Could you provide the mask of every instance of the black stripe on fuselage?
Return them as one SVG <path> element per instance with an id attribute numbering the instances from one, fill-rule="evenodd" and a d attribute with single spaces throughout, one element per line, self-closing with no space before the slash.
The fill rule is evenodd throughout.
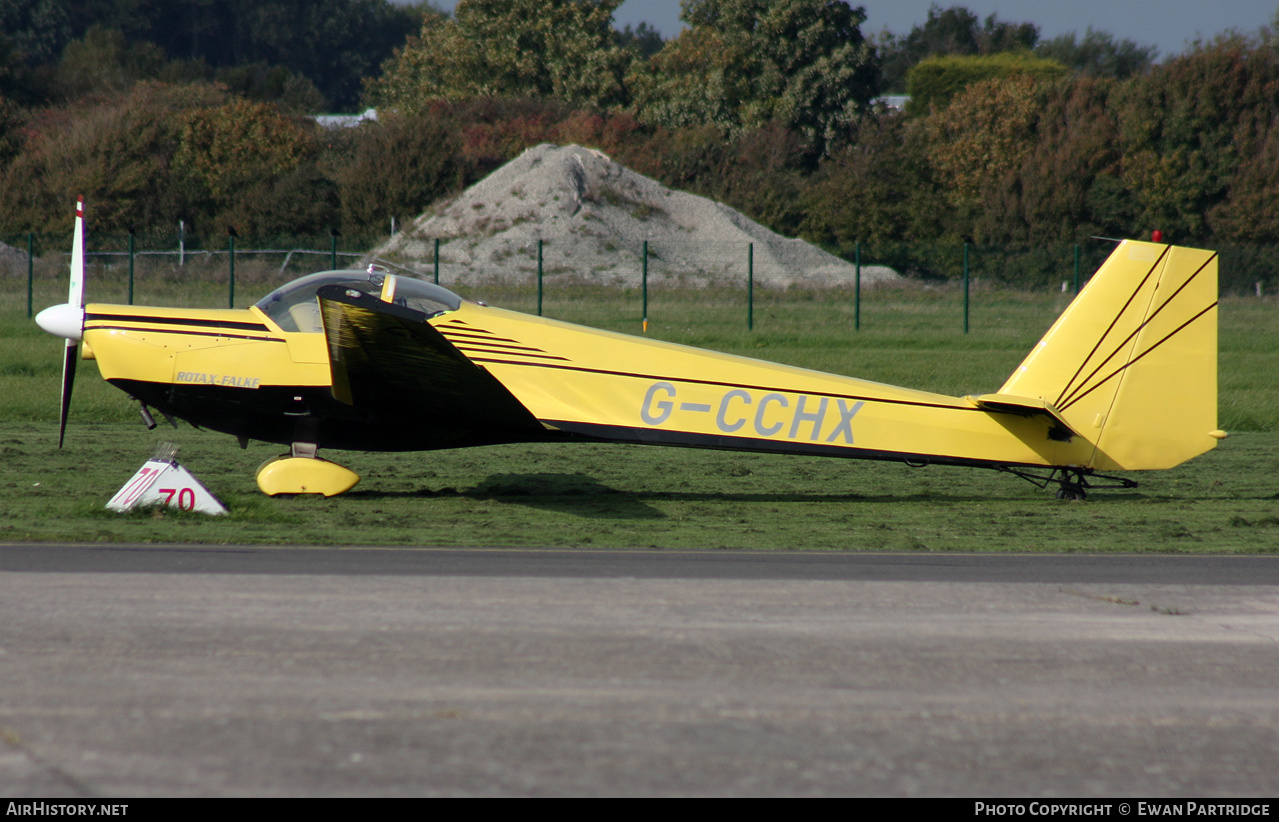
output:
<path id="1" fill-rule="evenodd" d="M 527 357 L 532 359 L 549 360 L 555 360 L 567 362 L 568 358 L 542 353 L 535 353 L 538 349 L 530 349 L 526 352 L 487 347 L 483 348 L 477 347 L 472 347 L 468 344 L 455 342 L 455 347 L 460 351 L 482 353 L 515 357 Z M 472 361 L 479 361 L 473 357 Z"/>
<path id="2" fill-rule="evenodd" d="M 174 318 L 159 318 L 117 314 L 88 314 L 85 320 L 86 330 L 107 330 L 131 332 L 146 332 L 283 343 L 284 339 L 268 336 L 255 336 L 233 331 L 257 331 L 267 335 L 272 332 L 264 325 L 259 323 L 231 322 Z"/>
<path id="3" fill-rule="evenodd" d="M 132 322 L 171 326 L 184 326 L 198 328 L 224 328 L 242 331 L 257 331 L 270 334 L 270 330 L 265 324 L 258 322 L 245 322 L 173 317 L 161 317 L 127 314 L 101 314 L 93 313 L 86 315 L 85 322 L 97 321 L 110 322 Z"/>
<path id="4" fill-rule="evenodd" d="M 501 342 L 518 344 L 519 341 L 509 338 L 500 337 L 481 329 L 458 329 L 451 326 L 442 325 L 434 327 L 448 339 L 466 339 L 498 343 Z"/>
<path id="5" fill-rule="evenodd" d="M 224 339 L 236 339 L 261 342 L 285 343 L 285 340 L 272 337 L 262 337 L 212 331 L 205 332 L 166 328 L 161 329 L 151 328 L 141 328 L 130 326 L 97 325 L 90 327 L 86 327 L 86 330 L 110 330 L 130 332 L 149 332 L 189 336 L 213 337 Z"/>

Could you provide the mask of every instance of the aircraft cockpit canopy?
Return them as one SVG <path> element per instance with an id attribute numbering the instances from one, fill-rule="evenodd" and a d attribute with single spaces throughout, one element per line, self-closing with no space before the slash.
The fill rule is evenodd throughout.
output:
<path id="1" fill-rule="evenodd" d="M 322 286 L 337 285 L 371 294 L 396 305 L 419 311 L 430 317 L 458 309 L 462 301 L 459 296 L 438 285 L 375 270 L 370 272 L 348 271 L 330 271 L 317 273 L 297 279 L 275 290 L 258 302 L 256 306 L 287 332 L 323 333 L 317 293 Z"/>

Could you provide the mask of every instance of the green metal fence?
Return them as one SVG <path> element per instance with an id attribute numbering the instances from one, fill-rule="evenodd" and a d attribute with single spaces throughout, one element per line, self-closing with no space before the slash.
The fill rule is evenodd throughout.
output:
<path id="1" fill-rule="evenodd" d="M 91 300 L 132 303 L 185 288 L 207 305 L 245 306 L 289 279 L 320 270 L 378 263 L 392 270 L 444 284 L 467 295 L 497 291 L 518 308 L 542 314 L 551 295 L 609 287 L 637 293 L 639 318 L 645 327 L 667 294 L 678 292 L 684 301 L 690 288 L 712 289 L 720 300 L 739 301 L 742 322 L 752 330 L 760 320 L 757 301 L 786 290 L 824 292 L 851 302 L 853 327 L 862 328 L 862 300 L 874 303 L 876 290 L 906 282 L 947 290 L 961 306 L 962 331 L 969 332 L 973 297 L 992 289 L 1077 292 L 1114 247 L 1111 241 L 1056 245 L 987 247 L 960 243 L 854 244 L 829 257 L 797 241 L 773 242 L 678 243 L 650 240 L 630 247 L 596 237 L 483 244 L 480 240 L 419 239 L 394 246 L 379 256 L 347 247 L 341 235 L 246 240 L 229 235 L 217 241 L 186 236 L 89 235 L 86 240 Z M 58 283 L 65 283 L 71 238 L 31 235 L 0 237 L 0 274 L 10 295 L 25 277 L 25 308 L 28 315 L 58 298 Z M 1274 247 L 1233 245 L 1220 249 L 1221 292 L 1263 295 L 1279 289 L 1279 258 Z"/>

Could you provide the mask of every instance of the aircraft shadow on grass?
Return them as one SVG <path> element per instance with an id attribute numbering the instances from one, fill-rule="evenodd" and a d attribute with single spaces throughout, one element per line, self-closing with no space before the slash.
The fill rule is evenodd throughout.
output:
<path id="1" fill-rule="evenodd" d="M 1017 497 L 1016 492 L 999 496 L 983 493 L 938 495 L 935 491 L 907 495 L 843 493 L 779 493 L 664 491 L 621 491 L 583 473 L 526 473 L 522 474 L 492 474 L 473 488 L 459 490 L 451 487 L 400 492 L 352 491 L 347 496 L 363 499 L 389 499 L 463 497 L 478 500 L 490 500 L 597 519 L 661 519 L 668 516 L 648 503 L 665 502 L 687 502 L 749 504 L 786 503 L 876 503 L 911 504 L 966 503 L 981 504 Z M 1148 495 L 1130 492 L 1112 495 L 1111 499 L 1128 501 L 1146 499 Z"/>
<path id="2" fill-rule="evenodd" d="M 456 496 L 479 500 L 494 500 L 589 518 L 612 519 L 661 519 L 665 514 L 642 502 L 637 495 L 612 488 L 585 474 L 527 473 L 523 474 L 492 474 L 473 488 L 460 490 L 449 487 L 438 490 L 421 489 L 411 492 L 382 492 L 360 491 L 348 492 L 347 496 L 354 498 L 438 498 Z"/>

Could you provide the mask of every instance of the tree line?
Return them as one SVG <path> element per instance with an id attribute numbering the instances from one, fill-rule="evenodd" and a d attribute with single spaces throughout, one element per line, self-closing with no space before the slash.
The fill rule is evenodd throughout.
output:
<path id="1" fill-rule="evenodd" d="M 214 2 L 0 0 L 8 56 L 0 59 L 0 233 L 65 231 L 74 195 L 89 194 L 98 231 L 172 231 L 179 220 L 209 235 L 234 227 L 242 237 L 339 231 L 351 238 L 374 238 L 540 142 L 588 144 L 666 185 L 720 199 L 776 230 L 847 251 L 857 242 L 885 247 L 935 241 L 998 244 L 1076 243 L 1093 236 L 1140 236 L 1158 227 L 1172 241 L 1191 244 L 1279 243 L 1273 192 L 1279 182 L 1279 40 L 1269 28 L 1198 43 L 1156 64 L 1157 51 L 1095 31 L 1042 41 L 1034 24 L 979 19 L 963 7 L 934 8 L 909 34 L 866 36 L 863 9 L 830 0 L 682 0 L 683 32 L 665 42 L 646 26 L 615 31 L 611 16 L 621 0 L 461 0 L 451 18 L 424 4 L 397 12 L 383 0 Z M 307 114 L 340 99 L 378 107 L 379 119 L 354 128 L 322 129 Z M 910 93 L 907 110 L 890 109 L 879 98 L 887 90 Z M 311 8 L 328 10 L 321 26 Z"/>

